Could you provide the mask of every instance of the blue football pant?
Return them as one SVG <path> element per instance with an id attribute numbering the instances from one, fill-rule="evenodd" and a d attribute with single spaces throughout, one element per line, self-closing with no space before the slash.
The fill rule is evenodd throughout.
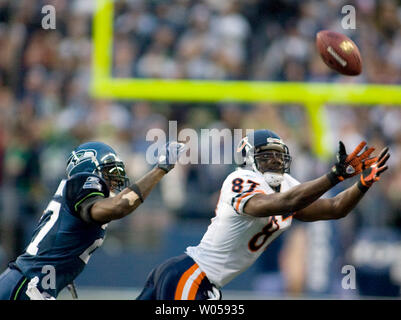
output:
<path id="1" fill-rule="evenodd" d="M 184 253 L 183 255 L 177 257 L 171 258 L 152 270 L 147 279 L 145 286 L 140 294 L 136 300 L 207 300 L 212 299 L 221 300 L 221 293 L 207 278 L 193 259 Z"/>

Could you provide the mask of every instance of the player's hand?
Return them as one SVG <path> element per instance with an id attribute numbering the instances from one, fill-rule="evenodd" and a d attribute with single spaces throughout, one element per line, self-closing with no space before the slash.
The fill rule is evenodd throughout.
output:
<path id="1" fill-rule="evenodd" d="M 186 151 L 186 147 L 185 144 L 177 142 L 178 141 L 171 141 L 173 142 L 168 142 L 163 148 L 161 154 L 158 159 L 157 166 L 159 168 L 167 172 L 174 168 L 175 165 L 179 159 L 180 155 L 184 153 Z"/>
<path id="2" fill-rule="evenodd" d="M 329 178 L 332 182 L 334 184 L 354 176 L 360 173 L 366 169 L 372 166 L 378 159 L 377 157 L 369 158 L 370 155 L 375 149 L 371 147 L 366 149 L 366 142 L 364 141 L 359 144 L 352 153 L 348 155 L 344 145 L 340 140 L 339 145 L 339 150 L 337 154 L 337 162 L 332 168 L 329 174 Z M 364 148 L 365 150 L 361 152 Z"/>
<path id="3" fill-rule="evenodd" d="M 389 168 L 386 164 L 386 163 L 390 156 L 388 152 L 389 148 L 385 147 L 381 152 L 378 157 L 378 160 L 369 168 L 364 172 L 361 174 L 359 183 L 358 184 L 359 189 L 363 192 L 365 192 L 371 187 L 373 183 L 380 180 L 380 175 Z"/>

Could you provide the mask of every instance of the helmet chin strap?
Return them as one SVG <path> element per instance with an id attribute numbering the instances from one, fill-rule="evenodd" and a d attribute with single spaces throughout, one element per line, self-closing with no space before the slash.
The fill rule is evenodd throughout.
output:
<path id="1" fill-rule="evenodd" d="M 270 186 L 274 187 L 278 187 L 282 182 L 284 177 L 283 174 L 268 172 L 262 173 L 265 180 Z"/>
<path id="2" fill-rule="evenodd" d="M 284 175 L 279 173 L 269 172 L 267 172 L 263 173 L 259 171 L 257 167 L 253 157 L 249 157 L 253 170 L 263 176 L 264 180 L 272 187 L 278 187 L 282 182 L 284 178 Z"/>

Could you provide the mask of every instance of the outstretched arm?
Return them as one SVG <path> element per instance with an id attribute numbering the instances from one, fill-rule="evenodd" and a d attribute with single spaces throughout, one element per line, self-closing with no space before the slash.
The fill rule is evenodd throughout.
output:
<path id="1" fill-rule="evenodd" d="M 317 179 L 296 186 L 285 192 L 266 195 L 264 194 L 258 194 L 251 198 L 244 207 L 244 212 L 250 215 L 260 217 L 267 216 L 280 215 L 292 212 L 297 212 L 309 206 L 335 185 L 341 181 L 362 172 L 366 167 L 370 167 L 378 158 L 368 158 L 370 154 L 374 151 L 374 148 L 369 148 L 358 155 L 366 145 L 366 142 L 360 143 L 354 151 L 349 155 L 346 154 L 345 148 L 342 142 L 340 142 L 339 149 L 337 156 L 337 162 L 328 174 Z"/>
<path id="2" fill-rule="evenodd" d="M 384 172 L 388 168 L 386 163 L 390 156 L 388 152 L 388 148 L 384 148 L 380 154 L 376 163 L 375 163 L 369 168 L 366 177 L 362 174 L 360 180 L 352 186 L 330 199 L 319 199 L 304 209 L 297 211 L 293 218 L 307 222 L 311 222 L 321 220 L 327 220 L 343 218 L 348 215 L 362 198 L 366 192 L 372 185 L 372 184 L 380 179 L 380 174 Z"/>
<path id="3" fill-rule="evenodd" d="M 86 209 L 90 219 L 100 223 L 106 223 L 112 220 L 120 219 L 133 212 L 146 198 L 163 177 L 166 174 L 173 168 L 179 157 L 184 152 L 185 146 L 181 143 L 174 142 L 166 144 L 165 151 L 159 159 L 158 165 L 138 181 L 122 191 L 114 197 L 97 200 L 94 204 L 89 204 Z"/>
<path id="4" fill-rule="evenodd" d="M 244 212 L 250 215 L 259 217 L 281 215 L 300 210 L 314 202 L 326 192 L 333 187 L 333 184 L 326 175 L 317 179 L 298 185 L 283 193 L 265 194 L 258 194 L 252 197 L 246 204 L 244 208 Z"/>
<path id="5" fill-rule="evenodd" d="M 296 212 L 293 217 L 299 220 L 306 222 L 311 222 L 321 220 L 326 220 L 337 219 L 345 217 L 357 204 L 363 197 L 364 193 L 361 192 L 356 184 L 347 189 L 342 192 L 335 197 L 327 199 L 319 199 L 307 207 Z"/>
<path id="6" fill-rule="evenodd" d="M 132 186 L 124 189 L 117 195 L 115 197 L 102 199 L 94 203 L 90 210 L 91 218 L 95 221 L 101 223 L 106 223 L 110 221 L 122 218 L 134 211 L 146 198 L 167 172 L 157 167 L 155 167 L 135 184 L 137 187 Z"/>

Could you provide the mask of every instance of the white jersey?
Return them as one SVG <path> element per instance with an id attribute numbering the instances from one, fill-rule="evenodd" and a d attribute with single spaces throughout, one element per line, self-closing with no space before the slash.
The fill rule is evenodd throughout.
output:
<path id="1" fill-rule="evenodd" d="M 220 288 L 251 266 L 273 240 L 291 225 L 293 212 L 289 212 L 288 214 L 268 217 L 254 217 L 246 214 L 243 210 L 247 201 L 257 194 L 271 194 L 275 191 L 267 184 L 262 175 L 249 170 L 237 169 L 226 178 L 222 187 L 216 209 L 216 214 L 198 246 L 186 248 L 186 252 L 198 265 L 212 283 Z M 300 183 L 285 173 L 280 192 L 284 192 Z"/>

